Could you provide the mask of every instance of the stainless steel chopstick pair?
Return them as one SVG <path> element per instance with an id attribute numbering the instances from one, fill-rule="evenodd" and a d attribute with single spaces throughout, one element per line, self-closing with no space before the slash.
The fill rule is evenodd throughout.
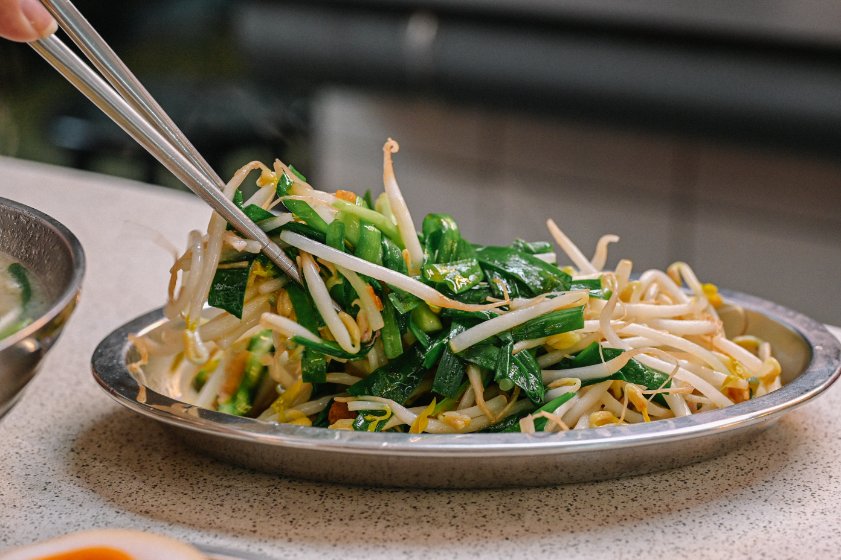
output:
<path id="1" fill-rule="evenodd" d="M 267 235 L 223 194 L 224 183 L 132 73 L 69 0 L 41 0 L 61 27 L 105 78 L 101 77 L 55 35 L 28 44 L 72 84 L 197 195 L 214 209 L 240 233 L 259 242 L 265 255 L 297 282 L 301 281 L 296 265 Z"/>

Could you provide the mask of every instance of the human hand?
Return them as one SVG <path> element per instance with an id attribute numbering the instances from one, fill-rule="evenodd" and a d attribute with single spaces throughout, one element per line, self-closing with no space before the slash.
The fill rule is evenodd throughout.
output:
<path id="1" fill-rule="evenodd" d="M 0 0 L 0 37 L 21 42 L 28 42 L 48 36 L 57 30 L 57 24 L 55 20 L 38 0 Z"/>

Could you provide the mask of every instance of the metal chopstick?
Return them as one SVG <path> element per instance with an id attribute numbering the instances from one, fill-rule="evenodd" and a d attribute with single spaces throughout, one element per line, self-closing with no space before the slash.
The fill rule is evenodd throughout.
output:
<path id="1" fill-rule="evenodd" d="M 152 99 L 148 92 L 139 95 L 132 87 L 136 80 L 122 63 L 116 64 L 112 60 L 120 61 L 110 49 L 109 62 L 99 61 L 98 65 L 109 66 L 108 74 L 114 74 L 130 93 L 127 97 L 143 107 L 142 114 L 84 62 L 54 34 L 46 38 L 31 42 L 30 46 L 117 124 L 122 128 L 198 196 L 215 210 L 239 232 L 261 244 L 263 253 L 293 279 L 300 283 L 301 279 L 295 264 L 265 233 L 225 196 L 219 187 L 223 183 L 214 172 L 202 168 L 210 168 L 185 137 L 165 114 L 156 103 L 144 103 L 144 98 Z M 92 28 L 70 2 L 65 0 L 44 0 L 48 8 L 60 7 L 52 11 L 62 28 L 74 30 L 71 38 L 75 41 L 74 35 L 84 36 Z M 103 49 L 81 47 L 95 60 Z M 157 116 L 149 121 L 143 115 L 148 111 Z M 92 45 L 105 44 L 100 37 L 98 41 L 87 41 Z"/>

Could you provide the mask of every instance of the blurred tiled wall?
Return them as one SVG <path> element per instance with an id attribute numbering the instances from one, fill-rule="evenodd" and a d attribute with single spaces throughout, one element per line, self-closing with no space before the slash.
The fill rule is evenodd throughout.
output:
<path id="1" fill-rule="evenodd" d="M 604 232 L 621 235 L 621 243 L 613 246 L 611 262 L 621 257 L 632 259 L 638 272 L 648 267 L 664 267 L 677 259 L 691 263 L 703 279 L 780 302 L 828 323 L 841 324 L 841 297 L 836 296 L 841 270 L 841 163 L 642 133 L 446 105 L 428 101 L 411 101 L 344 90 L 329 90 L 317 100 L 314 139 L 317 182 L 322 188 L 348 187 L 361 192 L 370 187 L 375 193 L 382 190 L 382 144 L 389 135 L 399 141 L 401 149 L 395 160 L 398 181 L 417 221 L 428 212 L 452 213 L 468 239 L 489 243 L 509 243 L 513 238 L 548 239 L 544 220 L 552 217 L 587 254 Z"/>

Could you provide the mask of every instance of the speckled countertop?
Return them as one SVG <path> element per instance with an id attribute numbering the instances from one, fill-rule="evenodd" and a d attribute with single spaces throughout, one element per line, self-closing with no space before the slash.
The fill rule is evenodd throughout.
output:
<path id="1" fill-rule="evenodd" d="M 841 556 L 841 418 L 841 385 L 787 416 L 745 448 L 703 463 L 662 473 L 612 481 L 533 489 L 433 491 L 358 488 L 285 479 L 223 464 L 184 448 L 167 430 L 122 408 L 97 387 L 90 374 L 89 359 L 96 344 L 115 327 L 163 302 L 170 255 L 155 242 L 160 235 L 181 248 L 190 229 L 204 227 L 210 212 L 194 197 L 152 186 L 0 157 L 0 194 L 47 212 L 73 230 L 87 250 L 88 267 L 80 307 L 23 400 L 0 423 L 0 549 L 93 526 L 138 528 L 204 544 L 248 551 L 267 558 L 513 558 L 526 557 L 639 559 L 654 554 L 669 557 L 792 559 L 808 551 L 815 559 Z"/>

